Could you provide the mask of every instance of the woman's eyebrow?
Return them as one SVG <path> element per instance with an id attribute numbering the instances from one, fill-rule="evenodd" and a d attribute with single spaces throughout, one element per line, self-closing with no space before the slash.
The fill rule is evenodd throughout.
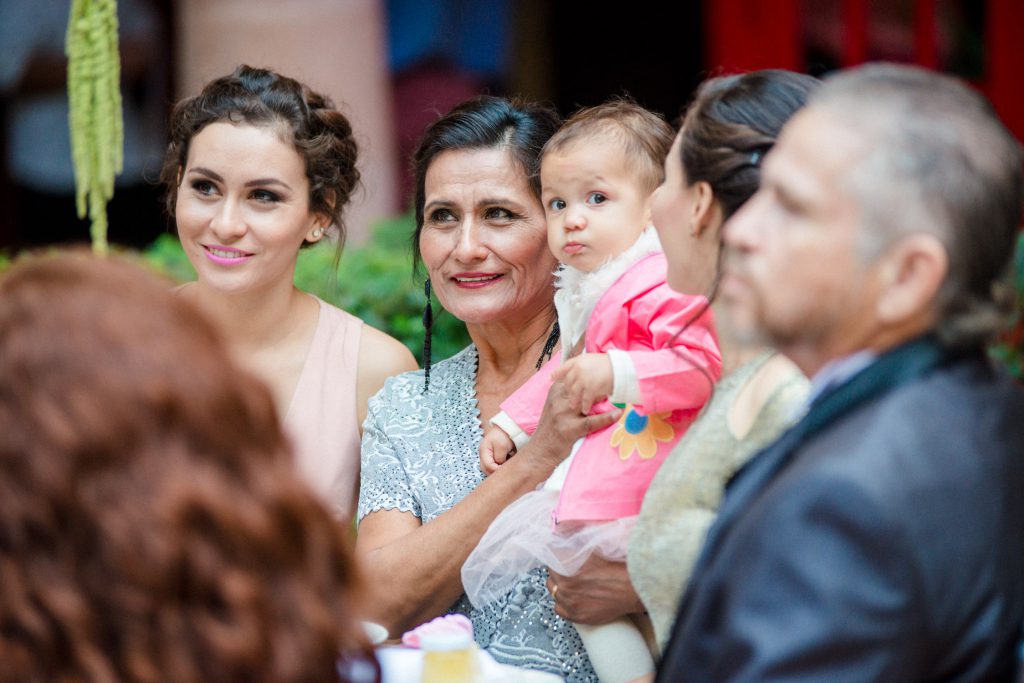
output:
<path id="1" fill-rule="evenodd" d="M 425 203 L 424 207 L 424 211 L 431 208 L 440 207 L 450 208 L 450 207 L 454 206 L 454 202 L 446 199 L 438 199 L 434 200 L 431 200 Z"/>
<path id="2" fill-rule="evenodd" d="M 483 197 L 476 204 L 477 207 L 486 206 L 492 206 L 497 205 L 514 207 L 519 208 L 523 206 L 520 202 L 508 197 Z"/>
<path id="3" fill-rule="evenodd" d="M 218 182 L 223 182 L 223 177 L 211 170 L 204 167 L 193 167 L 187 170 L 187 174 L 196 173 L 202 175 Z"/>
<path id="4" fill-rule="evenodd" d="M 289 190 L 293 189 L 288 184 L 281 180 L 274 178 L 263 178 L 251 180 L 245 183 L 245 187 L 272 185 L 279 185 Z"/>

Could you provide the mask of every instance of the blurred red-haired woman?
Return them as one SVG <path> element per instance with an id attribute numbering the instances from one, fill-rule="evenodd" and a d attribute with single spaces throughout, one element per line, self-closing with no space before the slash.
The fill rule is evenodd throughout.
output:
<path id="1" fill-rule="evenodd" d="M 177 683 L 242 681 L 299 682 L 378 679 L 378 671 L 352 610 L 357 578 L 344 533 L 312 492 L 297 478 L 268 390 L 233 362 L 213 326 L 165 284 L 124 262 L 74 255 L 36 258 L 12 267 L 0 281 L 0 656 L 0 681 L 173 681 Z"/>

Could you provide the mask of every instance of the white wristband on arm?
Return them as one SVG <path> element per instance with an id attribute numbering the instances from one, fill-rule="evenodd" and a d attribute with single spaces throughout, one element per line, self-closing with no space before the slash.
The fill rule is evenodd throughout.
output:
<path id="1" fill-rule="evenodd" d="M 631 357 L 626 351 L 611 349 L 606 352 L 612 366 L 613 374 L 613 390 L 608 400 L 615 403 L 642 404 L 642 397 L 636 369 Z"/>
<path id="2" fill-rule="evenodd" d="M 490 424 L 501 429 L 511 438 L 517 450 L 523 448 L 529 441 L 530 435 L 520 428 L 518 424 L 504 411 L 501 411 L 490 419 Z"/>

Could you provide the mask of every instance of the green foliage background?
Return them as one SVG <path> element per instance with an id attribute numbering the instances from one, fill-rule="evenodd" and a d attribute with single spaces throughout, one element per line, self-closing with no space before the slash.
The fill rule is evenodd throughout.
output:
<path id="1" fill-rule="evenodd" d="M 378 222 L 366 243 L 346 247 L 336 274 L 333 268 L 335 244 L 321 244 L 300 251 L 295 277 L 295 285 L 360 318 L 366 323 L 395 337 L 404 343 L 421 362 L 423 338 L 422 316 L 424 303 L 423 278 L 411 275 L 411 238 L 415 219 L 409 214 Z M 164 273 L 182 282 L 195 279 L 195 274 L 175 235 L 162 235 L 143 255 L 145 261 Z M 469 338 L 463 323 L 442 310 L 435 297 L 433 301 L 435 323 L 431 355 L 435 362 L 451 356 L 469 344 Z"/>

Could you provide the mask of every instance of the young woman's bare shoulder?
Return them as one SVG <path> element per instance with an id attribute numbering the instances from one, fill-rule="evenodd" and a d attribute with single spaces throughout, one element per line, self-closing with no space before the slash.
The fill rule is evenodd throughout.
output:
<path id="1" fill-rule="evenodd" d="M 364 324 L 360 340 L 357 374 L 357 396 L 360 424 L 365 417 L 367 401 L 384 385 L 385 380 L 389 377 L 409 371 L 418 369 L 418 364 L 410 351 L 400 342 L 386 333 Z"/>

